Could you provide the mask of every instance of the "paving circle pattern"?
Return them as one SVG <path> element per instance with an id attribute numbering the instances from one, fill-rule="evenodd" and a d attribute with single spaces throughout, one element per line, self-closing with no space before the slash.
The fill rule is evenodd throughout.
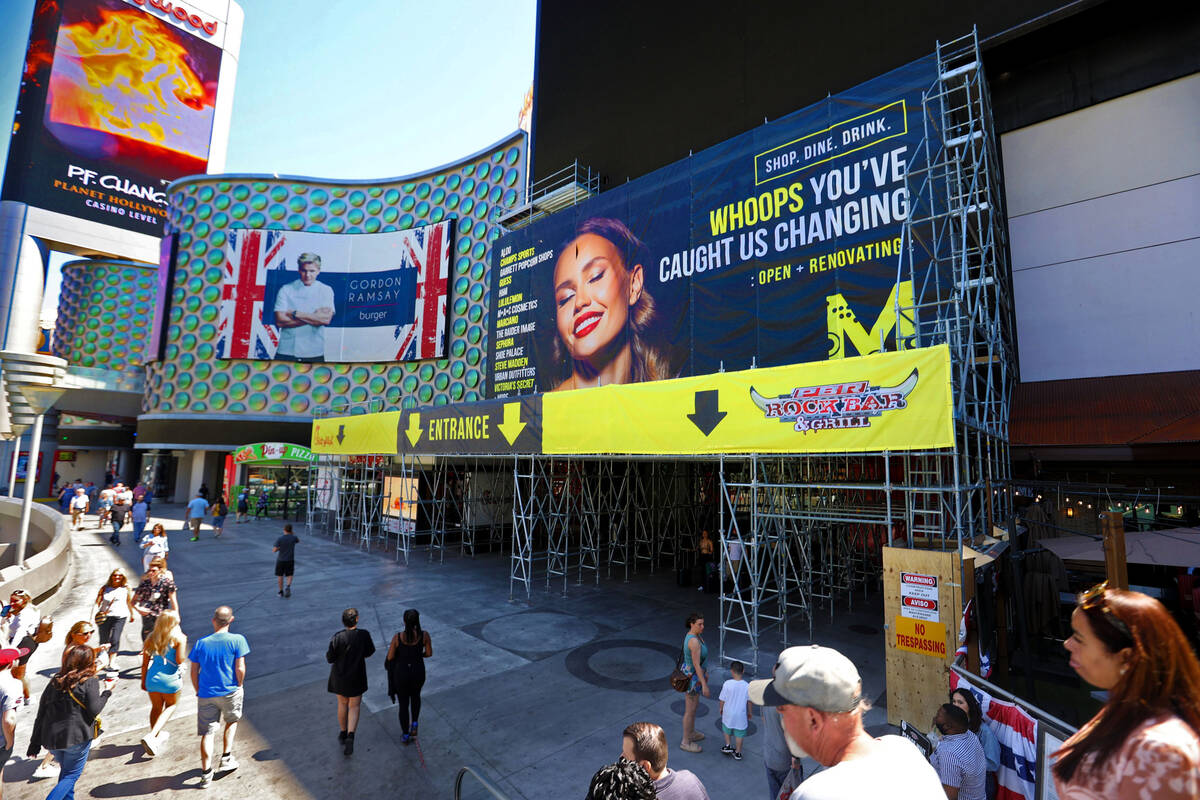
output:
<path id="1" fill-rule="evenodd" d="M 679 653 L 678 648 L 656 641 L 621 639 L 608 639 L 591 642 L 568 653 L 565 666 L 572 675 L 588 683 L 601 688 L 640 692 L 654 692 L 671 691 L 668 681 Z"/>
<path id="2" fill-rule="evenodd" d="M 498 618 L 485 624 L 480 632 L 481 638 L 493 645 L 517 652 L 540 652 L 564 650 L 592 640 L 598 633 L 597 627 L 588 620 L 565 614 L 550 612 L 527 612 Z"/>
<path id="3" fill-rule="evenodd" d="M 490 245 L 503 232 L 495 222 L 496 211 L 518 205 L 525 176 L 525 134 L 517 133 L 464 160 L 425 174 L 369 183 L 255 176 L 204 176 L 182 180 L 171 185 L 166 231 L 179 235 L 163 360 L 148 366 L 144 411 L 149 414 L 256 414 L 308 422 L 316 408 L 379 399 L 384 410 L 482 400 L 485 392 Z M 215 360 L 215 345 L 220 336 L 216 320 L 227 265 L 225 257 L 229 228 L 252 228 L 348 234 L 398 231 L 451 218 L 456 219 L 451 265 L 448 358 L 433 361 L 356 365 L 279 364 L 267 361 Z"/>

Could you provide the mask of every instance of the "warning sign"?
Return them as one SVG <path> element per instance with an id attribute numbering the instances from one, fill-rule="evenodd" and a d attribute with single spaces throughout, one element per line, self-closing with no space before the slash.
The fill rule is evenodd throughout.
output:
<path id="1" fill-rule="evenodd" d="M 938 576 L 901 572 L 901 613 L 903 617 L 930 622 L 940 622 L 939 605 Z"/>
<path id="2" fill-rule="evenodd" d="M 942 623 L 921 621 L 898 615 L 895 619 L 896 649 L 904 650 L 943 659 L 947 657 L 946 640 L 946 626 Z"/>

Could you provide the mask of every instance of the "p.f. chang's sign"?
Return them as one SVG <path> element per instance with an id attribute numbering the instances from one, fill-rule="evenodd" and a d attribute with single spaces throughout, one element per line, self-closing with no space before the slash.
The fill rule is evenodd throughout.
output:
<path id="1" fill-rule="evenodd" d="M 218 29 L 218 21 L 207 21 L 168 0 L 127 0 L 136 5 L 157 11 L 168 17 L 173 17 L 197 30 L 202 31 L 210 36 L 215 36 Z"/>

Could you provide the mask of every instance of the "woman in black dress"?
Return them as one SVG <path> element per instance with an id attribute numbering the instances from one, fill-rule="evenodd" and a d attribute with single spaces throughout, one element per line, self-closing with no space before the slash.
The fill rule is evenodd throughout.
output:
<path id="1" fill-rule="evenodd" d="M 405 630 L 394 635 L 384 664 L 388 675 L 388 695 L 394 700 L 399 700 L 399 718 L 401 726 L 403 743 L 407 744 L 417 736 L 419 714 L 421 705 L 420 692 L 425 680 L 424 659 L 433 656 L 430 635 L 421 629 L 417 609 L 409 609 L 404 614 Z"/>
<path id="2" fill-rule="evenodd" d="M 338 701 L 339 742 L 343 744 L 343 751 L 346 756 L 353 754 L 355 731 L 359 717 L 361 697 L 368 688 L 365 659 L 375 654 L 375 647 L 369 631 L 357 629 L 358 613 L 357 608 L 347 608 L 342 615 L 344 630 L 335 633 L 331 639 L 326 656 L 328 662 L 332 665 L 328 682 L 328 692 L 336 694 Z"/>

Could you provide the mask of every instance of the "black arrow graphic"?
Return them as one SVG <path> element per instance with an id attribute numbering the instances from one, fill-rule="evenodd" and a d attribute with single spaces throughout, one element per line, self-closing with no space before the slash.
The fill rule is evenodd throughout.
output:
<path id="1" fill-rule="evenodd" d="M 339 429 L 336 437 L 339 445 L 343 442 L 344 438 L 344 425 L 339 425 Z"/>
<path id="2" fill-rule="evenodd" d="M 718 410 L 718 390 L 696 391 L 694 400 L 695 412 L 687 415 L 688 417 L 707 438 L 711 433 L 728 414 Z"/>

